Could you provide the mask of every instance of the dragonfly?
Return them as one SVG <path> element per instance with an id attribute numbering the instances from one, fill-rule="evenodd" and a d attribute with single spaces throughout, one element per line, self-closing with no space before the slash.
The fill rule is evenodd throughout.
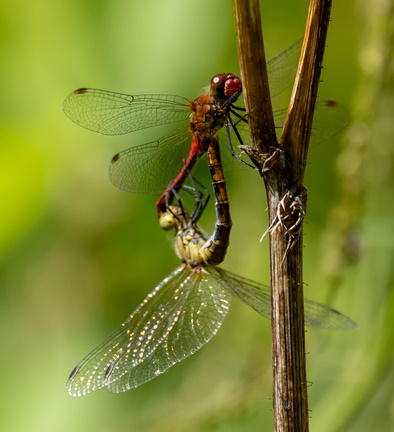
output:
<path id="1" fill-rule="evenodd" d="M 210 196 L 207 190 L 207 199 L 203 203 L 202 194 L 195 186 L 191 188 L 195 197 L 195 201 L 192 216 L 186 216 L 187 214 L 183 208 L 182 201 L 178 196 L 175 190 L 174 195 L 178 197 L 178 206 L 171 206 L 168 197 L 166 204 L 166 211 L 160 216 L 159 223 L 163 230 L 176 229 L 176 245 L 175 249 L 181 261 L 192 267 L 201 265 L 206 266 L 215 266 L 223 262 L 229 245 L 229 241 L 232 224 L 230 212 L 229 198 L 227 194 L 226 183 L 222 167 L 221 154 L 218 139 L 212 139 L 207 150 L 208 165 L 212 180 L 212 185 L 215 197 L 216 217 L 216 221 L 213 233 L 209 239 L 205 239 L 200 232 L 196 234 L 197 223 L 208 202 Z M 183 185 L 184 190 L 189 190 L 191 186 Z M 197 181 L 189 175 L 194 183 Z"/>
<path id="2" fill-rule="evenodd" d="M 153 289 L 124 322 L 75 367 L 68 378 L 67 391 L 72 396 L 81 396 L 103 388 L 114 393 L 120 393 L 139 386 L 155 378 L 194 353 L 209 342 L 219 329 L 228 313 L 233 297 L 237 297 L 250 306 L 261 315 L 270 319 L 271 311 L 270 288 L 222 269 L 216 265 L 223 261 L 228 244 L 231 225 L 227 210 L 218 218 L 212 235 L 208 240 L 198 226 L 198 221 L 205 207 L 197 196 L 195 206 L 192 212 L 188 213 L 178 195 L 174 192 L 179 204 L 169 204 L 159 219 L 161 227 L 165 230 L 175 229 L 175 250 L 183 263 Z M 357 327 L 354 321 L 331 307 L 305 299 L 305 325 L 334 330 L 349 330 Z M 222 212 L 222 206 L 227 207 L 225 196 L 223 202 L 217 206 L 217 214 Z M 216 190 L 224 191 L 221 184 Z M 220 163 L 215 169 L 220 170 Z"/>
<path id="3" fill-rule="evenodd" d="M 71 93 L 64 101 L 63 110 L 70 119 L 84 128 L 106 135 L 120 135 L 155 126 L 179 122 L 184 124 L 167 135 L 157 140 L 130 148 L 115 155 L 111 161 L 109 175 L 113 184 L 123 190 L 135 193 L 162 194 L 156 203 L 158 216 L 165 212 L 167 203 L 172 199 L 173 195 L 182 185 L 195 164 L 207 150 L 209 143 L 224 126 L 231 154 L 242 161 L 235 153 L 232 144 L 231 135 L 232 131 L 242 145 L 242 139 L 237 128 L 238 123 L 247 121 L 244 108 L 234 105 L 243 91 L 240 77 L 231 73 L 222 73 L 214 76 L 202 94 L 193 101 L 180 96 L 164 94 L 151 94 L 131 95 L 89 88 L 81 88 Z M 267 65 L 270 83 L 271 96 L 275 96 L 289 86 L 296 69 L 302 41 L 298 41 L 273 59 Z"/>

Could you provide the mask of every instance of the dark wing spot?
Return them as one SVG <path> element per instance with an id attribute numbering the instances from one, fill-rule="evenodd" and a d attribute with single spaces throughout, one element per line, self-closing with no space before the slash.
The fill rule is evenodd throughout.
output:
<path id="1" fill-rule="evenodd" d="M 81 88 L 76 90 L 75 89 L 74 94 L 83 94 L 88 92 L 88 89 L 86 88 Z"/>
<path id="2" fill-rule="evenodd" d="M 70 374 L 68 379 L 69 381 L 73 379 L 77 375 L 80 370 L 81 369 L 77 366 L 72 370 L 71 374 Z"/>
<path id="3" fill-rule="evenodd" d="M 112 158 L 111 163 L 113 163 L 117 162 L 120 158 L 120 154 L 119 153 L 117 154 Z"/>
<path id="4" fill-rule="evenodd" d="M 106 370 L 105 372 L 104 379 L 105 380 L 107 380 L 110 376 L 114 368 L 113 364 L 110 364 Z"/>

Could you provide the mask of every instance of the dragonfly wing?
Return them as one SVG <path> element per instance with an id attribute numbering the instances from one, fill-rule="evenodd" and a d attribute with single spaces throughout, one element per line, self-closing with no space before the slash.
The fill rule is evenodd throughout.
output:
<path id="1" fill-rule="evenodd" d="M 217 267 L 207 267 L 206 270 L 213 276 L 222 281 L 232 294 L 241 299 L 242 301 L 250 306 L 260 314 L 266 318 L 271 319 L 271 304 L 270 287 L 249 280 Z"/>
<path id="2" fill-rule="evenodd" d="M 63 106 L 64 113 L 74 122 L 87 129 L 106 135 L 115 135 L 126 134 L 137 130 L 180 121 L 188 119 L 191 112 L 191 103 L 183 97 L 172 95 L 155 95 L 151 94 L 135 95 L 130 95 L 95 89 L 85 88 L 75 91 L 66 97 Z"/>
<path id="3" fill-rule="evenodd" d="M 150 380 L 193 353 L 209 341 L 218 330 L 230 307 L 231 297 L 228 291 L 212 283 L 209 276 L 185 266 L 181 266 L 172 273 L 158 285 L 124 323 L 109 336 L 74 369 L 67 384 L 68 393 L 73 396 L 81 396 L 104 387 L 113 392 L 122 392 Z"/>
<path id="4" fill-rule="evenodd" d="M 343 105 L 337 102 L 331 101 L 316 102 L 316 104 L 311 134 L 311 144 L 314 145 L 318 144 L 327 140 L 344 129 L 350 120 L 349 110 Z M 282 127 L 284 123 L 287 112 L 287 109 L 274 111 L 274 120 L 277 127 L 277 136 L 279 140 L 282 133 Z"/>
<path id="5" fill-rule="evenodd" d="M 304 303 L 305 325 L 309 326 L 331 330 L 352 330 L 358 328 L 357 324 L 352 320 L 337 310 L 331 307 L 308 299 L 304 299 Z"/>
<path id="6" fill-rule="evenodd" d="M 348 109 L 343 105 L 337 102 L 331 101 L 317 102 L 312 126 L 311 137 L 311 142 L 315 145 L 327 140 L 341 131 L 350 123 L 350 115 Z"/>
<path id="7" fill-rule="evenodd" d="M 126 355 L 122 357 L 114 364 L 114 374 L 110 376 L 107 390 L 117 393 L 129 390 L 151 380 L 185 358 L 191 355 L 203 346 L 216 334 L 229 310 L 231 299 L 231 294 L 209 274 L 198 268 L 193 270 L 187 268 L 187 276 L 178 288 L 177 293 L 173 295 L 172 302 L 167 302 L 165 310 L 165 316 L 158 321 L 154 330 L 154 337 L 158 342 L 154 350 L 150 350 L 149 355 L 144 357 L 142 361 L 133 367 Z"/>
<path id="8" fill-rule="evenodd" d="M 180 171 L 183 163 L 187 156 L 190 150 L 191 138 L 191 132 L 183 127 L 182 128 L 158 140 L 128 149 L 114 156 L 111 162 L 109 172 L 110 179 L 113 184 L 119 188 L 128 192 L 137 193 L 157 194 L 162 193 L 168 185 L 177 175 Z"/>
<path id="9" fill-rule="evenodd" d="M 267 67 L 271 98 L 278 95 L 293 83 L 295 76 L 300 55 L 303 40 L 299 40 L 267 63 Z"/>
<path id="10" fill-rule="evenodd" d="M 264 317 L 271 319 L 271 301 L 270 288 L 266 286 L 239 276 L 219 268 L 210 267 L 206 269 L 210 274 L 222 279 L 226 283 L 228 288 L 232 293 L 254 309 Z M 349 330 L 357 328 L 357 324 L 352 320 L 335 309 L 329 306 L 305 299 L 304 303 L 305 325 L 332 330 Z"/>
<path id="11" fill-rule="evenodd" d="M 155 288 L 122 325 L 113 332 L 78 364 L 71 374 L 67 384 L 67 390 L 71 396 L 81 396 L 108 386 L 108 373 L 119 358 L 127 354 L 130 368 L 139 363 L 155 349 L 158 343 L 157 338 L 153 338 L 148 328 L 153 326 L 167 302 L 177 295 L 177 290 L 190 272 L 184 265 L 174 271 Z M 130 353 L 130 346 L 140 349 Z M 116 372 L 111 375 L 116 377 Z"/>

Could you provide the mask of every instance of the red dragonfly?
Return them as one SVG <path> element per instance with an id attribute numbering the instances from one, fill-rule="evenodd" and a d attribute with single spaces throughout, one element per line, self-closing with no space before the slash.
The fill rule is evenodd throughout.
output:
<path id="1" fill-rule="evenodd" d="M 234 105 L 242 91 L 242 84 L 239 77 L 230 73 L 213 76 L 208 90 L 193 101 L 174 95 L 156 94 L 130 95 L 88 88 L 81 88 L 70 94 L 64 101 L 63 109 L 66 115 L 81 126 L 104 135 L 120 135 L 155 126 L 184 121 L 190 119 L 189 123 L 173 131 L 168 135 L 152 142 L 130 148 L 113 156 L 110 167 L 110 178 L 113 184 L 125 191 L 137 193 L 162 194 L 157 203 L 158 216 L 164 212 L 174 191 L 179 190 L 195 163 L 207 150 L 210 140 L 218 133 L 221 128 L 225 127 L 231 153 L 235 157 L 230 138 L 230 131 L 234 131 L 237 139 L 241 140 L 236 124 L 245 118 L 237 112 L 245 110 Z M 281 92 L 290 84 L 297 65 L 301 44 L 300 40 L 268 63 L 268 68 L 272 97 Z"/>

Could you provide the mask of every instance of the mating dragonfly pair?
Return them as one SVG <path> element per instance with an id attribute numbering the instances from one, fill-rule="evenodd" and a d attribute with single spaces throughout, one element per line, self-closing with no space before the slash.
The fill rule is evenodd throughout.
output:
<path id="1" fill-rule="evenodd" d="M 122 392 L 138 386 L 156 377 L 206 344 L 216 333 L 228 312 L 233 295 L 238 297 L 262 315 L 270 319 L 270 288 L 215 267 L 223 261 L 229 242 L 231 221 L 217 133 L 224 127 L 232 155 L 231 132 L 241 141 L 238 124 L 245 121 L 243 110 L 234 105 L 242 91 L 241 79 L 234 74 L 220 74 L 212 78 L 209 90 L 193 101 L 171 95 L 140 95 L 134 96 L 92 89 L 78 89 L 66 98 L 63 109 L 72 120 L 84 127 L 103 134 L 116 135 L 162 124 L 180 121 L 190 117 L 189 124 L 156 141 L 121 152 L 112 159 L 110 167 L 110 178 L 115 185 L 130 192 L 162 193 L 156 204 L 161 227 L 166 230 L 175 228 L 176 250 L 183 264 L 162 281 L 143 301 L 127 320 L 74 368 L 68 380 L 67 389 L 71 396 L 81 396 L 104 387 L 113 392 Z M 217 219 L 213 235 L 207 240 L 196 224 L 205 206 L 199 194 L 195 191 L 195 207 L 190 214 L 183 207 L 179 192 L 194 165 L 206 153 L 213 182 Z M 356 328 L 353 321 L 328 306 L 305 300 L 305 324 L 311 326 L 340 330 Z M 300 43 L 297 43 L 271 61 L 268 66 L 270 77 L 278 93 L 285 88 L 298 57 Z M 177 198 L 177 205 L 172 204 Z"/>

